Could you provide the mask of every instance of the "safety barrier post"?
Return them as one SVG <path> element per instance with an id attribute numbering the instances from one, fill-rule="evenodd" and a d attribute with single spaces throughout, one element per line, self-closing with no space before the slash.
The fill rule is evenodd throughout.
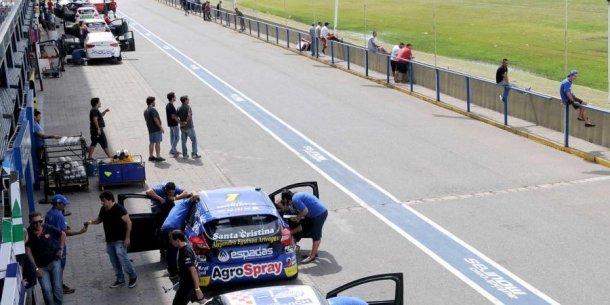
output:
<path id="1" fill-rule="evenodd" d="M 312 57 L 315 56 L 315 51 L 317 48 L 316 40 L 317 39 L 313 38 L 311 40 L 311 55 Z"/>
<path id="2" fill-rule="evenodd" d="M 504 102 L 504 125 L 508 125 L 508 97 Z"/>
<path id="3" fill-rule="evenodd" d="M 335 63 L 334 58 L 334 41 L 331 40 L 330 43 L 331 60 L 331 64 L 334 64 Z"/>
<path id="4" fill-rule="evenodd" d="M 260 23 L 257 19 L 257 35 L 259 39 L 260 37 Z"/>
<path id="5" fill-rule="evenodd" d="M 299 52 L 302 52 L 302 35 L 299 31 L 297 34 L 298 34 L 298 41 L 297 46 L 299 46 Z M 310 44 L 310 48 L 312 47 Z"/>
<path id="6" fill-rule="evenodd" d="M 346 54 L 347 52 L 346 56 L 347 54 L 347 69 L 350 70 L 350 49 L 349 45 L 345 45 L 347 46 Z"/>
<path id="7" fill-rule="evenodd" d="M 467 108 L 467 112 L 470 112 L 471 95 L 470 88 L 470 79 L 467 75 L 466 78 L 466 94 Z"/>
<path id="8" fill-rule="evenodd" d="M 250 37 L 252 34 L 251 21 L 252 20 L 248 19 L 248 23 L 249 33 Z"/>
<path id="9" fill-rule="evenodd" d="M 234 29 L 237 30 L 237 15 L 233 15 L 234 17 Z"/>
<path id="10" fill-rule="evenodd" d="M 319 58 L 319 45 L 320 41 L 318 37 L 315 38 L 316 42 L 316 51 L 315 49 L 316 54 L 316 58 Z"/>
<path id="11" fill-rule="evenodd" d="M 267 23 L 265 24 L 266 28 L 266 40 L 269 41 L 269 36 L 268 25 Z"/>
<path id="12" fill-rule="evenodd" d="M 569 118 L 569 103 L 566 103 L 565 106 L 565 125 L 564 132 L 565 130 L 564 141 L 564 145 L 565 147 L 569 147 L 569 129 L 570 125 Z"/>
<path id="13" fill-rule="evenodd" d="M 368 76 L 369 74 L 369 53 L 368 49 L 366 50 L 365 51 L 365 76 Z"/>
<path id="14" fill-rule="evenodd" d="M 275 28 L 276 44 L 277 45 L 279 45 L 279 30 L 277 25 Z"/>
<path id="15" fill-rule="evenodd" d="M 287 48 L 290 48 L 290 33 L 287 27 L 286 30 L 286 42 Z"/>
<path id="16" fill-rule="evenodd" d="M 409 69 L 408 72 L 409 76 L 410 92 L 413 92 L 414 90 L 414 88 L 413 83 L 414 85 L 413 76 L 413 65 L 411 61 L 409 61 L 408 64 Z"/>
<path id="17" fill-rule="evenodd" d="M 226 13 L 226 24 L 230 29 L 230 14 L 228 13 Z"/>
<path id="18" fill-rule="evenodd" d="M 436 90 L 436 100 L 439 101 L 440 101 L 440 72 L 438 68 L 435 68 L 435 72 Z"/>
<path id="19" fill-rule="evenodd" d="M 388 56 L 386 56 L 386 83 L 389 84 L 390 82 L 390 69 L 391 71 L 390 57 Z"/>

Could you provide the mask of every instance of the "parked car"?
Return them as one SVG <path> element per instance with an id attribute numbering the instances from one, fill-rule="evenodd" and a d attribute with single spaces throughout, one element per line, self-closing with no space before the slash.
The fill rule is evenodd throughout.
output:
<path id="1" fill-rule="evenodd" d="M 316 182 L 304 182 L 287 186 L 267 195 L 259 187 L 227 188 L 200 192 L 198 201 L 191 205 L 186 205 L 189 199 L 173 207 L 187 209 L 185 218 L 170 220 L 180 223 L 196 254 L 200 280 L 200 286 L 215 286 L 237 282 L 291 278 L 296 278 L 298 274 L 296 246 L 288 225 L 282 218 L 274 205 L 275 197 L 285 189 L 295 189 L 309 191 L 318 197 L 318 187 Z M 146 213 L 129 213 L 132 221 L 131 243 L 128 252 L 135 252 L 161 249 L 161 235 L 160 231 L 162 220 L 158 214 Z M 118 203 L 124 205 L 127 199 L 150 199 L 144 194 L 118 194 Z"/>
<path id="2" fill-rule="evenodd" d="M 121 49 L 118 42 L 113 35 L 109 32 L 95 32 L 93 33 L 89 33 L 85 39 L 84 46 L 85 44 L 86 56 L 87 60 L 96 59 L 114 59 L 117 61 L 121 61 L 122 59 Z"/>
<path id="3" fill-rule="evenodd" d="M 109 27 L 103 19 L 88 19 L 84 21 L 88 33 L 99 32 L 111 32 Z"/>
<path id="4" fill-rule="evenodd" d="M 370 276 L 353 281 L 339 287 L 333 290 L 324 297 L 316 288 L 306 285 L 295 285 L 275 286 L 247 289 L 223 294 L 213 297 L 205 305 L 266 305 L 270 304 L 277 305 L 291 305 L 298 304 L 321 305 L 332 305 L 341 298 L 345 297 L 344 293 L 356 287 L 362 288 L 363 291 L 374 287 L 358 287 L 375 282 L 384 282 L 375 286 L 378 287 L 387 288 L 392 286 L 385 282 L 390 281 L 394 281 L 394 298 L 391 300 L 379 300 L 371 301 L 359 298 L 369 304 L 382 305 L 403 305 L 404 300 L 403 273 L 391 273 Z"/>
<path id="5" fill-rule="evenodd" d="M 71 0 L 59 0 L 55 2 L 54 7 L 54 13 L 57 17 L 62 18 L 63 18 L 63 10 L 64 6 L 71 2 Z"/>
<path id="6" fill-rule="evenodd" d="M 109 5 L 111 1 L 112 0 L 92 0 L 89 2 L 93 3 L 98 12 L 103 13 L 105 12 L 105 8 L 109 10 Z M 106 5 L 106 8 L 105 7 Z"/>
<path id="7" fill-rule="evenodd" d="M 95 8 L 95 7 L 88 6 L 84 6 L 76 9 L 75 18 L 75 22 L 83 21 L 92 19 L 96 19 L 99 17 L 99 13 Z"/>
<path id="8" fill-rule="evenodd" d="M 93 4 L 83 1 L 72 1 L 74 2 L 70 2 L 63 6 L 63 12 L 62 14 L 64 21 L 70 21 L 74 22 L 75 20 L 76 10 L 81 7 L 93 7 Z"/>

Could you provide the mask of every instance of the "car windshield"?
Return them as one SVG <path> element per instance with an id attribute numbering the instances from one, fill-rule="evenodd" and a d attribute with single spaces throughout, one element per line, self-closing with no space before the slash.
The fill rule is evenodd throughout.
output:
<path id="1" fill-rule="evenodd" d="M 88 28 L 89 27 L 96 28 L 102 28 L 106 25 L 105 24 L 104 22 L 90 22 L 92 23 L 87 23 Z"/>
<path id="2" fill-rule="evenodd" d="M 244 216 L 232 217 L 215 220 L 206 224 L 205 228 L 209 238 L 216 240 L 224 240 L 248 238 L 252 238 L 277 234 L 279 231 L 279 223 L 277 218 L 272 215 L 246 215 Z"/>

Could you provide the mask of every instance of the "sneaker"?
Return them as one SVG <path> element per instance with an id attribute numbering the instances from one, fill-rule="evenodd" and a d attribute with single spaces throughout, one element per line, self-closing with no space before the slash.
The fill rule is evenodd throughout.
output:
<path id="1" fill-rule="evenodd" d="M 188 155 L 184 154 L 181 156 L 185 159 L 188 159 Z"/>
<path id="2" fill-rule="evenodd" d="M 156 160 L 157 162 L 161 162 L 165 161 L 165 159 L 161 157 L 157 157 Z"/>
<path id="3" fill-rule="evenodd" d="M 306 258 L 301 261 L 301 264 L 307 264 L 312 262 L 316 260 L 315 256 L 314 258 L 306 257 L 308 258 Z"/>
<path id="4" fill-rule="evenodd" d="M 116 288 L 121 286 L 125 284 L 125 281 L 118 281 L 118 280 L 114 282 L 110 287 L 111 288 Z"/>
<path id="5" fill-rule="evenodd" d="M 502 96 L 503 95 L 499 95 L 499 99 L 502 104 L 504 102 Z"/>
<path id="6" fill-rule="evenodd" d="M 585 123 L 585 127 L 594 127 L 597 125 L 590 123 Z"/>
<path id="7" fill-rule="evenodd" d="M 64 284 L 62 284 L 63 294 L 71 294 L 75 292 L 75 289 L 73 289 L 69 287 Z"/>
<path id="8" fill-rule="evenodd" d="M 154 162 L 157 161 L 157 158 L 156 158 L 152 156 L 151 155 L 148 159 L 148 161 Z"/>
<path id="9" fill-rule="evenodd" d="M 130 278 L 128 285 L 129 288 L 134 288 L 137 284 L 137 277 L 133 278 Z"/>
<path id="10" fill-rule="evenodd" d="M 201 155 L 197 154 L 193 154 L 192 157 L 194 159 L 202 158 L 201 157 Z"/>

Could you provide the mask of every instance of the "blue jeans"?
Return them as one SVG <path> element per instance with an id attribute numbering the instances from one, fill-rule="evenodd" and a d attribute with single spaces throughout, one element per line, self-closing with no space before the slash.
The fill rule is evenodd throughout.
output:
<path id="1" fill-rule="evenodd" d="M 502 101 L 504 102 L 508 102 L 507 101 L 509 94 L 511 86 L 511 85 L 506 83 L 506 82 L 503 81 L 497 84 L 503 87 Z"/>
<path id="2" fill-rule="evenodd" d="M 137 277 L 137 275 L 129 259 L 125 248 L 122 240 L 107 243 L 107 252 L 110 258 L 111 263 L 115 272 L 116 280 L 120 282 L 125 282 L 124 274 L 123 270 L 128 274 L 130 279 L 133 279 Z"/>
<path id="3" fill-rule="evenodd" d="M 46 305 L 59 305 L 63 304 L 62 272 L 61 262 L 58 258 L 45 267 L 41 268 L 40 269 L 43 275 L 39 280 L 40 283 L 44 301 Z"/>
<path id="4" fill-rule="evenodd" d="M 175 154 L 178 152 L 177 151 L 176 147 L 180 138 L 180 130 L 179 126 L 172 126 L 174 127 L 170 127 L 170 142 L 171 146 L 170 150 L 170 154 Z"/>
<path id="5" fill-rule="evenodd" d="M 188 157 L 188 153 L 186 145 L 187 139 L 188 138 L 190 138 L 192 143 L 192 155 L 196 155 L 197 153 L 197 141 L 195 132 L 194 128 L 187 128 L 189 129 L 181 128 L 181 133 L 182 153 L 184 157 Z"/>

